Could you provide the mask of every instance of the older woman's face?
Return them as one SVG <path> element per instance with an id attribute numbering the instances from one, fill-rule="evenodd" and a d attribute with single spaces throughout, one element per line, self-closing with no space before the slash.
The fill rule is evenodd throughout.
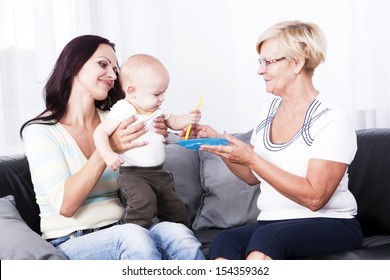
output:
<path id="1" fill-rule="evenodd" d="M 289 83 L 293 77 L 293 70 L 290 64 L 286 58 L 285 60 L 285 54 L 282 48 L 277 40 L 269 40 L 264 42 L 261 46 L 260 53 L 260 64 L 258 70 L 258 74 L 263 76 L 264 80 L 266 84 L 266 91 L 273 94 L 278 95 L 282 95 L 284 90 L 287 88 Z"/>

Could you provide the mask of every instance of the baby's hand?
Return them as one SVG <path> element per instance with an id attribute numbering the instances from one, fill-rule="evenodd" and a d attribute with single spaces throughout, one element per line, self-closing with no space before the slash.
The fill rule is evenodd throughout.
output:
<path id="1" fill-rule="evenodd" d="M 200 109 L 196 109 L 190 112 L 190 122 L 191 124 L 195 124 L 199 122 L 201 118 L 201 113 Z"/>
<path id="2" fill-rule="evenodd" d="M 124 162 L 124 161 L 120 156 L 119 154 L 115 153 L 111 153 L 109 154 L 104 156 L 104 159 L 107 165 L 110 169 L 114 171 L 118 169 Z"/>

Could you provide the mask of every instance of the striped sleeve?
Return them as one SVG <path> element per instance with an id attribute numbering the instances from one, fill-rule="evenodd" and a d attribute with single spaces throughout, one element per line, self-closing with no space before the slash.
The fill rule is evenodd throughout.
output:
<path id="1" fill-rule="evenodd" d="M 64 194 L 64 184 L 66 179 L 71 176 L 69 165 L 69 159 L 66 161 L 66 150 L 61 149 L 66 145 L 62 134 L 57 132 L 58 128 L 54 125 L 50 125 L 32 124 L 27 127 L 24 134 L 25 150 L 29 163 L 33 183 L 37 201 L 41 207 L 41 212 L 50 212 L 54 211 L 58 213 L 62 205 Z"/>

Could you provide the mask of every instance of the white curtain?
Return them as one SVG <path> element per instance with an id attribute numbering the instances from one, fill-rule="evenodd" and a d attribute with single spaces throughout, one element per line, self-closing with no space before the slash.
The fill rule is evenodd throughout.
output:
<path id="1" fill-rule="evenodd" d="M 236 132 L 250 130 L 259 107 L 266 96 L 262 79 L 257 74 L 257 56 L 254 47 L 257 37 L 266 27 L 278 21 L 296 19 L 315 22 L 324 30 L 328 40 L 328 56 L 326 62 L 318 68 L 315 74 L 315 84 L 318 89 L 351 112 L 357 129 L 390 126 L 390 39 L 389 30 L 390 22 L 388 1 L 376 0 L 348 0 L 332 1 L 310 0 L 163 0 L 0 0 L 0 155 L 23 153 L 23 143 L 19 137 L 19 129 L 22 123 L 42 111 L 43 107 L 42 91 L 46 80 L 61 50 L 68 41 L 81 34 L 96 34 L 106 37 L 116 44 L 120 64 L 129 55 L 140 52 L 155 55 L 165 63 L 171 75 L 171 81 L 166 97 L 166 105 L 171 111 L 179 114 L 188 112 L 196 105 L 200 95 L 204 101 L 202 106 L 203 122 L 209 124 L 221 131 Z"/>

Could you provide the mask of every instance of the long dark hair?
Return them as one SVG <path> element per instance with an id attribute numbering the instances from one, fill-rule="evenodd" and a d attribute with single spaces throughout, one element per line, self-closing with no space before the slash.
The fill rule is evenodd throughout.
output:
<path id="1" fill-rule="evenodd" d="M 23 138 L 22 134 L 25 127 L 32 123 L 38 122 L 43 124 L 52 125 L 57 123 L 65 113 L 71 91 L 73 79 L 84 65 L 94 53 L 101 44 L 106 44 L 111 46 L 115 52 L 115 45 L 105 38 L 95 35 L 85 35 L 74 38 L 64 48 L 58 58 L 49 77 L 44 89 L 45 110 L 37 116 L 27 121 L 21 126 L 20 133 L 20 137 Z M 106 100 L 99 100 L 95 101 L 95 106 L 103 110 L 107 110 L 120 99 L 124 99 L 124 94 L 122 90 L 118 79 L 116 79 L 113 87 L 109 91 Z"/>

